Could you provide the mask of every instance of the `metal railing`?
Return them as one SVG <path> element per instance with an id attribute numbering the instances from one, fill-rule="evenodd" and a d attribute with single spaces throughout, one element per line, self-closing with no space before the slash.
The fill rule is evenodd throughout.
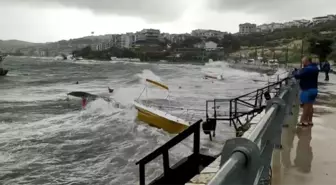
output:
<path id="1" fill-rule="evenodd" d="M 249 104 L 245 105 L 253 110 L 257 110 L 262 107 L 261 111 L 266 109 L 265 114 L 261 120 L 256 126 L 248 137 L 244 136 L 227 140 L 221 153 L 221 167 L 219 171 L 209 183 L 209 185 L 241 185 L 264 184 L 270 182 L 271 169 L 270 164 L 274 147 L 281 148 L 281 137 L 282 127 L 287 127 L 288 117 L 293 118 L 293 109 L 298 107 L 298 83 L 290 77 L 284 79 L 260 89 L 256 90 L 253 96 L 257 97 Z M 200 153 L 200 127 L 202 120 L 200 120 L 151 153 L 136 163 L 140 168 L 140 185 L 145 185 L 145 165 L 159 156 L 163 155 L 163 174 L 149 184 L 183 184 L 187 182 L 213 161 L 219 155 L 213 156 L 204 155 Z M 194 134 L 194 143 L 193 154 L 183 159 L 173 166 L 169 166 L 169 149 L 179 143 L 192 134 Z M 275 97 L 270 99 L 269 93 L 267 98 L 265 92 L 271 93 L 271 89 L 274 89 Z M 204 123 L 202 123 L 203 131 L 215 129 L 210 127 L 206 128 Z M 213 106 L 207 105 L 214 109 L 216 114 L 217 105 L 215 100 Z M 230 114 L 240 118 L 240 114 L 234 113 L 233 110 Z M 242 98 L 242 96 L 231 100 L 234 102 Z M 216 127 L 216 121 L 215 124 L 210 124 L 211 127 Z M 221 115 L 213 115 L 216 117 Z M 267 100 L 265 105 L 264 100 Z M 248 116 L 253 116 L 254 114 Z"/>
<path id="2" fill-rule="evenodd" d="M 229 125 L 234 127 L 237 137 L 241 136 L 250 126 L 245 124 L 249 123 L 256 116 L 264 110 L 265 106 L 264 107 L 265 102 L 271 98 L 270 94 L 272 93 L 276 95 L 275 96 L 279 94 L 281 87 L 287 85 L 290 79 L 290 77 L 280 80 L 278 75 L 277 82 L 271 83 L 264 87 L 243 95 L 230 99 L 222 99 L 206 100 L 206 121 L 209 125 L 209 129 L 208 133 L 211 140 L 212 138 L 209 130 L 213 131 L 213 136 L 215 136 L 215 132 L 217 121 L 225 121 L 229 122 Z M 229 110 L 227 112 L 227 106 Z"/>
<path id="3" fill-rule="evenodd" d="M 209 185 L 245 185 L 266 184 L 270 184 L 270 180 L 271 170 L 270 166 L 272 158 L 272 153 L 274 148 L 281 148 L 281 137 L 282 127 L 286 127 L 289 117 L 293 116 L 293 110 L 299 106 L 297 102 L 298 96 L 298 87 L 297 82 L 289 78 L 286 81 L 286 86 L 282 87 L 278 95 L 274 98 L 267 102 L 266 112 L 262 119 L 256 126 L 250 135 L 239 138 L 235 138 L 227 140 L 223 148 L 221 155 L 221 160 L 220 169 L 208 184 Z"/>
<path id="4" fill-rule="evenodd" d="M 161 155 L 163 156 L 163 174 L 149 184 L 162 184 L 162 182 L 170 184 L 174 184 L 184 182 L 188 180 L 193 177 L 195 173 L 199 173 L 202 168 L 201 166 L 206 166 L 210 164 L 215 158 L 211 156 L 202 155 L 200 152 L 200 125 L 203 120 L 199 120 L 188 128 L 175 137 L 170 140 L 166 143 L 149 154 L 137 162 L 136 163 L 139 167 L 139 174 L 140 180 L 139 185 L 146 185 L 145 174 L 145 165 L 155 159 Z M 178 163 L 171 167 L 169 160 L 169 150 L 176 145 L 188 137 L 193 134 L 194 139 L 193 148 L 193 152 L 186 160 L 182 160 Z"/>

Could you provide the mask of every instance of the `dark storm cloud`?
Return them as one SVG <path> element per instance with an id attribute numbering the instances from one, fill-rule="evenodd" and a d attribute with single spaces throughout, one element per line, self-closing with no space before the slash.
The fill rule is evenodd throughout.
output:
<path id="1" fill-rule="evenodd" d="M 9 0 L 5 3 L 10 4 L 17 3 L 32 6 L 30 7 L 39 6 L 45 6 L 52 7 L 56 4 L 62 5 L 67 7 L 83 9 L 91 10 L 93 12 L 97 14 L 105 14 L 138 17 L 144 19 L 150 22 L 163 22 L 172 21 L 178 19 L 183 13 L 187 6 L 186 5 L 185 1 L 177 0 Z"/>
<path id="2" fill-rule="evenodd" d="M 332 13 L 336 13 L 335 8 L 336 4 L 336 0 L 209 0 L 209 6 L 213 9 L 221 12 L 228 11 L 237 11 L 244 12 L 250 14 L 254 14 L 265 15 L 273 19 L 275 18 L 286 19 L 294 17 L 309 17 L 313 16 L 324 15 Z"/>

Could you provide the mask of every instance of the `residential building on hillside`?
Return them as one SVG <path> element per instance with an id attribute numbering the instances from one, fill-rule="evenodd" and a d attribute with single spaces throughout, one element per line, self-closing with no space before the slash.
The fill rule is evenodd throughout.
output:
<path id="1" fill-rule="evenodd" d="M 216 50 L 218 45 L 218 44 L 212 41 L 209 41 L 205 42 L 203 41 L 199 43 L 193 45 L 194 47 L 195 48 L 209 50 Z"/>
<path id="2" fill-rule="evenodd" d="M 135 41 L 143 41 L 147 40 L 145 41 L 154 40 L 158 40 L 160 36 L 160 30 L 156 29 L 145 29 L 141 30 L 142 31 L 136 33 L 135 36 L 136 34 L 135 39 Z"/>
<path id="3" fill-rule="evenodd" d="M 122 48 L 131 48 L 133 44 L 134 40 L 134 34 L 132 33 L 128 33 L 121 35 L 121 39 L 120 44 Z"/>
<path id="4" fill-rule="evenodd" d="M 218 44 L 212 41 L 207 41 L 209 42 L 205 42 L 205 44 L 204 48 L 207 50 L 216 50 L 218 45 Z"/>
<path id="5" fill-rule="evenodd" d="M 192 30 L 191 34 L 192 36 L 201 37 L 205 37 L 207 38 L 212 37 L 223 38 L 226 33 L 227 32 L 223 32 L 216 30 L 211 30 L 199 29 L 195 29 L 197 30 Z"/>
<path id="6" fill-rule="evenodd" d="M 326 15 L 328 16 L 314 17 L 313 19 L 313 23 L 316 24 L 317 24 L 329 21 L 336 20 L 336 15 Z"/>
<path id="7" fill-rule="evenodd" d="M 162 49 L 160 43 L 160 42 L 162 39 L 161 35 L 160 30 L 154 29 L 144 29 L 140 31 L 139 31 L 134 34 L 133 41 L 134 41 L 132 46 L 135 48 L 141 49 L 143 51 L 159 51 Z"/>
<path id="8" fill-rule="evenodd" d="M 113 46 L 111 42 L 100 42 L 102 43 L 94 44 L 92 47 L 92 49 L 96 51 L 101 51 L 106 50 L 112 47 Z"/>
<path id="9" fill-rule="evenodd" d="M 205 47 L 205 43 L 203 42 L 199 42 L 201 43 L 197 43 L 192 46 L 195 48 L 203 49 Z"/>
<path id="10" fill-rule="evenodd" d="M 286 27 L 286 25 L 281 23 L 273 23 L 275 22 L 268 24 L 264 24 L 257 26 L 257 31 L 260 32 L 271 32 L 277 29 L 282 29 Z"/>
<path id="11" fill-rule="evenodd" d="M 311 22 L 308 20 L 303 19 L 301 20 L 295 20 L 284 23 L 284 28 L 297 27 L 306 26 Z"/>
<path id="12" fill-rule="evenodd" d="M 270 30 L 269 25 L 267 24 L 263 24 L 258 26 L 257 25 L 257 30 L 255 31 L 260 32 L 265 32 Z"/>
<path id="13" fill-rule="evenodd" d="M 121 35 L 119 34 L 113 34 L 111 37 L 110 43 L 111 47 L 121 47 Z"/>
<path id="14" fill-rule="evenodd" d="M 186 38 L 191 36 L 190 34 L 186 33 L 184 34 L 171 34 L 166 38 L 173 43 L 176 43 L 183 42 Z"/>
<path id="15" fill-rule="evenodd" d="M 256 24 L 246 23 L 242 24 L 240 24 L 239 27 L 239 33 L 242 34 L 248 34 L 253 33 L 257 31 L 257 27 Z"/>
<path id="16" fill-rule="evenodd" d="M 301 20 L 294 20 L 294 22 L 296 22 L 300 23 L 300 26 L 303 26 L 308 24 L 312 22 L 309 20 L 303 19 L 299 19 Z"/>
<path id="17" fill-rule="evenodd" d="M 283 23 L 273 23 L 275 22 L 268 24 L 264 24 L 257 26 L 257 31 L 260 32 L 271 32 L 277 29 L 289 28 L 294 27 L 306 26 L 310 24 L 310 21 L 308 20 L 303 19 L 301 20 L 296 20 Z"/>

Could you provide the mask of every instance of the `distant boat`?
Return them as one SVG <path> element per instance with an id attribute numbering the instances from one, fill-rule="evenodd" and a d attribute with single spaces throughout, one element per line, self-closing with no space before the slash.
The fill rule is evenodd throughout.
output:
<path id="1" fill-rule="evenodd" d="M 58 60 L 64 60 L 64 57 L 62 56 L 57 56 L 53 59 Z"/>
<path id="2" fill-rule="evenodd" d="M 0 72 L 0 76 L 6 76 L 8 72 L 8 70 L 4 69 L 3 66 L 3 62 L 5 58 L 5 56 L 0 55 L 0 65 L 1 63 Z"/>
<path id="3" fill-rule="evenodd" d="M 8 72 L 9 71 L 1 68 L 0 69 L 0 76 L 6 76 Z"/>
<path id="4" fill-rule="evenodd" d="M 120 61 L 135 62 L 139 62 L 142 61 L 138 58 L 125 58 L 111 57 L 111 61 Z"/>
<path id="5" fill-rule="evenodd" d="M 81 57 L 74 57 L 72 60 L 76 61 L 83 60 L 83 58 Z"/>
<path id="6" fill-rule="evenodd" d="M 211 79 L 224 80 L 224 79 L 223 75 L 215 76 L 210 75 L 206 75 L 205 74 L 204 79 L 209 79 L 210 78 Z"/>

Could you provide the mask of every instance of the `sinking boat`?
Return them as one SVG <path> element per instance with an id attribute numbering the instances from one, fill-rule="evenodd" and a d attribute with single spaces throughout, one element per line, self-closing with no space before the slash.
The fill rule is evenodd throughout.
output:
<path id="1" fill-rule="evenodd" d="M 165 106 L 156 106 L 152 104 L 148 103 L 148 101 L 144 100 L 140 100 L 141 96 L 145 91 L 147 95 L 147 83 L 143 90 L 138 99 L 134 101 L 134 105 L 138 112 L 137 117 L 139 120 L 144 122 L 154 127 L 160 128 L 170 133 L 175 134 L 182 132 L 184 130 L 189 127 L 190 123 L 187 121 L 183 119 L 177 117 L 165 111 L 162 110 L 161 111 L 159 107 L 163 107 Z M 146 78 L 146 82 L 161 88 L 165 90 L 167 90 L 168 94 L 166 98 L 165 99 L 169 101 L 169 89 L 167 86 L 155 81 Z"/>

